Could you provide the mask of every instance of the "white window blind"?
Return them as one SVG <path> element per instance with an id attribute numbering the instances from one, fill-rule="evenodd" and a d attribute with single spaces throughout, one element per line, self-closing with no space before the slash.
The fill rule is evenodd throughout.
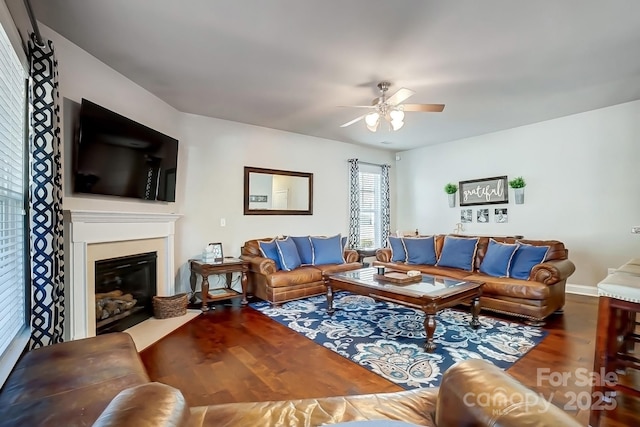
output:
<path id="1" fill-rule="evenodd" d="M 360 223 L 360 246 L 363 248 L 378 248 L 382 247 L 381 237 L 382 233 L 381 191 L 381 183 L 382 179 L 380 167 L 361 164 L 359 173 L 360 199 L 360 211 L 359 215 Z"/>
<path id="2" fill-rule="evenodd" d="M 25 262 L 26 239 L 25 224 L 26 218 L 24 210 L 25 202 L 25 133 L 26 109 L 26 72 L 22 62 L 12 44 L 8 32 L 15 38 L 15 29 L 3 4 L 0 13 L 0 111 L 0 385 L 4 382 L 10 370 L 25 346 L 28 328 L 26 315 L 27 305 Z"/>

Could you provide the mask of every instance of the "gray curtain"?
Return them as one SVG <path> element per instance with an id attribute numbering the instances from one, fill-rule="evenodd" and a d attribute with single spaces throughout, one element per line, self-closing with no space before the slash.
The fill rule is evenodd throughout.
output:
<path id="1" fill-rule="evenodd" d="M 32 287 L 31 332 L 30 348 L 33 349 L 63 341 L 64 305 L 64 269 L 61 166 L 61 149 L 59 119 L 59 100 L 57 76 L 57 63 L 52 42 L 48 40 L 40 46 L 33 35 L 28 45 L 28 52 L 30 68 L 29 88 L 30 116 L 30 153 L 31 173 L 29 197 L 30 224 L 31 280 Z"/>
<path id="2" fill-rule="evenodd" d="M 359 176 L 359 168 L 358 159 L 349 159 L 350 185 L 350 206 L 349 229 L 348 248 L 358 248 L 360 245 L 360 223 L 359 219 L 360 211 L 360 202 L 359 197 L 360 193 Z"/>

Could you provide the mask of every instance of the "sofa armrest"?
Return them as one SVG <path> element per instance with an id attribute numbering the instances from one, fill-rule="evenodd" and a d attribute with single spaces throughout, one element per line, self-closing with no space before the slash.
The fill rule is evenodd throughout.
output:
<path id="1" fill-rule="evenodd" d="M 512 427 L 521 426 L 581 426 L 579 422 L 561 409 L 551 403 L 549 399 L 531 390 L 491 363 L 480 359 L 468 359 L 453 366 L 444 373 L 439 392 L 436 408 L 436 425 L 443 427 L 467 425 Z"/>
<path id="2" fill-rule="evenodd" d="M 532 268 L 529 279 L 538 282 L 551 285 L 567 279 L 575 270 L 575 265 L 568 259 L 561 260 L 554 260 L 545 262 L 537 265 Z"/>
<path id="3" fill-rule="evenodd" d="M 376 260 L 382 262 L 391 262 L 391 249 L 389 248 L 381 248 L 376 251 Z"/>
<path id="4" fill-rule="evenodd" d="M 345 263 L 349 263 L 358 262 L 359 260 L 359 255 L 357 251 L 355 250 L 349 249 L 345 249 L 344 251 L 344 255 Z"/>
<path id="5" fill-rule="evenodd" d="M 241 255 L 240 257 L 241 259 L 249 262 L 249 270 L 253 272 L 261 274 L 266 276 L 266 275 L 274 273 L 277 271 L 276 268 L 275 261 L 269 258 L 262 257 L 249 255 Z"/>
<path id="6" fill-rule="evenodd" d="M 179 390 L 164 384 L 152 382 L 123 390 L 111 401 L 93 425 L 95 427 L 170 427 L 187 426 L 190 418 L 190 410 L 182 394 Z"/>

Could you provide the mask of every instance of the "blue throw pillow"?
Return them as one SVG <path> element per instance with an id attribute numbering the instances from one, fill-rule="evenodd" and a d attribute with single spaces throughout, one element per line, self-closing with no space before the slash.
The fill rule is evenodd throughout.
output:
<path id="1" fill-rule="evenodd" d="M 313 262 L 313 250 L 310 238 L 310 236 L 303 236 L 297 237 L 291 236 L 291 238 L 294 242 L 297 248 L 300 259 L 302 264 L 311 265 Z"/>
<path id="2" fill-rule="evenodd" d="M 485 255 L 479 268 L 479 271 L 485 274 L 495 277 L 509 277 L 509 267 L 514 254 L 518 248 L 518 244 L 511 244 L 499 243 L 492 239 L 490 239 L 486 254 Z"/>
<path id="3" fill-rule="evenodd" d="M 343 255 L 343 249 L 341 241 L 341 236 L 340 234 L 330 237 L 310 237 L 313 249 L 313 265 L 336 264 L 343 264 L 345 261 Z"/>
<path id="4" fill-rule="evenodd" d="M 527 280 L 533 267 L 538 264 L 542 263 L 546 257 L 549 247 L 550 246 L 536 246 L 527 244 L 519 243 L 519 246 L 512 259 L 509 271 L 509 277 L 519 279 Z"/>
<path id="5" fill-rule="evenodd" d="M 456 268 L 468 271 L 473 271 L 475 258 L 478 242 L 478 238 L 465 238 L 449 236 L 445 236 L 445 238 L 441 254 L 437 264 L 438 266 Z"/>
<path id="6" fill-rule="evenodd" d="M 391 248 L 391 262 L 405 262 L 407 257 L 405 248 L 401 237 L 388 236 L 389 247 Z"/>
<path id="7" fill-rule="evenodd" d="M 276 244 L 279 256 L 282 269 L 286 271 L 290 271 L 301 266 L 301 260 L 296 245 L 293 240 L 289 237 L 281 240 L 276 240 Z"/>
<path id="8" fill-rule="evenodd" d="M 435 241 L 433 236 L 429 237 L 415 237 L 417 238 L 408 237 L 402 239 L 406 253 L 406 260 L 407 264 L 435 265 L 437 261 L 435 250 Z"/>
<path id="9" fill-rule="evenodd" d="M 282 268 L 276 244 L 275 239 L 268 241 L 258 241 L 258 244 L 263 257 L 268 258 L 274 260 L 276 266 L 276 270 L 281 270 Z"/>

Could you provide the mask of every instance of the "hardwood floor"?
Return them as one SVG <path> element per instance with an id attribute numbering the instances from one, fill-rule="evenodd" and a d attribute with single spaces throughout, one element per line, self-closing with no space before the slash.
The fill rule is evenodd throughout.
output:
<path id="1" fill-rule="evenodd" d="M 168 384 L 180 389 L 191 406 L 244 401 L 257 401 L 398 391 L 402 388 L 298 334 L 250 308 L 220 305 L 214 310 L 201 315 L 143 351 L 141 356 L 152 380 Z M 549 333 L 548 337 L 509 369 L 508 373 L 573 415 L 586 426 L 590 412 L 579 407 L 589 406 L 584 399 L 591 396 L 591 387 L 584 382 L 585 374 L 592 372 L 597 313 L 597 298 L 574 295 L 568 295 L 564 315 L 553 315 L 544 327 Z M 605 412 L 601 426 L 627 426 L 640 424 L 640 400 L 617 396 L 617 410 Z M 562 373 L 569 376 L 567 380 L 555 382 L 552 373 Z"/>

